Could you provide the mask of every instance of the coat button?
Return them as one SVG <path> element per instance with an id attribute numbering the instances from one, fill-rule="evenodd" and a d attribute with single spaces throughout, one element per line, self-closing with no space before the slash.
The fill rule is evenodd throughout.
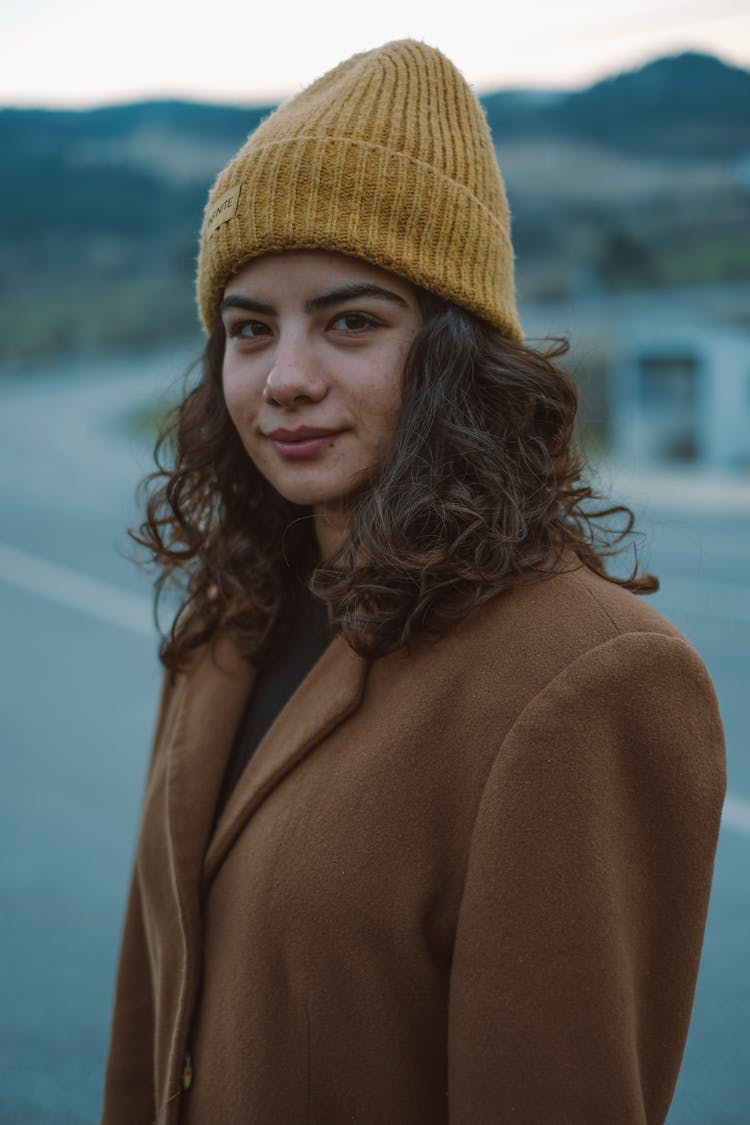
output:
<path id="1" fill-rule="evenodd" d="M 192 1060 L 189 1052 L 185 1056 L 182 1077 L 182 1086 L 184 1091 L 189 1090 L 192 1084 L 193 1076 L 193 1071 Z"/>

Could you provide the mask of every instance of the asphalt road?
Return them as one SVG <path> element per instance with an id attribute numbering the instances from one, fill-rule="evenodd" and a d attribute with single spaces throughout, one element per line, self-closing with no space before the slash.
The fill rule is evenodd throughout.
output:
<path id="1" fill-rule="evenodd" d="M 125 559 L 124 527 L 134 519 L 133 483 L 149 464 L 148 451 L 128 434 L 127 415 L 170 387 L 185 357 L 157 357 L 146 362 L 103 365 L 87 372 L 64 371 L 0 385 L 0 617 L 2 631 L 0 885 L 4 921 L 0 933 L 0 1122 L 16 1125 L 84 1125 L 97 1119 L 119 929 L 158 681 L 155 635 L 150 618 L 148 580 Z M 669 1125 L 748 1125 L 750 1108 L 750 758 L 746 712 L 750 674 L 750 488 L 734 490 L 720 482 L 639 476 L 615 479 L 615 486 L 640 509 L 648 536 L 644 555 L 665 584 L 656 601 L 698 647 L 715 679 L 728 735 L 730 785 L 693 1022 Z"/>

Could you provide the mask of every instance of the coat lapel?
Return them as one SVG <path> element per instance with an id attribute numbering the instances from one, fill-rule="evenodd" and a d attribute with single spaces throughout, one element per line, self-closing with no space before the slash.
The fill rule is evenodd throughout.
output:
<path id="1" fill-rule="evenodd" d="M 181 903 L 198 905 L 197 894 L 200 884 L 200 872 L 213 827 L 216 803 L 235 733 L 250 694 L 255 673 L 230 642 L 223 640 L 204 650 L 180 683 L 179 709 L 167 750 L 167 819 L 174 873 Z"/>
<path id="2" fill-rule="evenodd" d="M 303 759 L 308 752 L 358 707 L 363 693 L 369 662 L 356 654 L 341 636 L 334 639 L 271 726 L 253 754 L 226 806 L 208 848 L 203 871 L 204 884 L 211 880 L 247 820 L 281 779 Z"/>

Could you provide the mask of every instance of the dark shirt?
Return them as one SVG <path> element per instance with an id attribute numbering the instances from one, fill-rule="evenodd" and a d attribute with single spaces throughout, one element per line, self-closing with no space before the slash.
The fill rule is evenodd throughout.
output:
<path id="1" fill-rule="evenodd" d="M 217 818 L 221 813 L 253 753 L 277 716 L 331 641 L 326 606 L 304 587 L 301 592 L 292 630 L 280 649 L 264 664 L 257 676 L 249 702 L 240 725 L 227 768 L 217 808 Z"/>

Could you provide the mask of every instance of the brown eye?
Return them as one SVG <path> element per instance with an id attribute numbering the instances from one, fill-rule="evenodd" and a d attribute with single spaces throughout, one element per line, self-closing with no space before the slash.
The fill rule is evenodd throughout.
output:
<path id="1" fill-rule="evenodd" d="M 243 321 L 230 325 L 227 330 L 227 334 L 232 338 L 247 339 L 254 339 L 272 334 L 269 326 L 262 322 L 252 320 L 250 321 Z"/>
<path id="2" fill-rule="evenodd" d="M 353 333 L 359 332 L 374 326 L 378 323 L 374 318 L 362 313 L 355 312 L 341 314 L 334 319 L 331 326 L 336 330 Z"/>

